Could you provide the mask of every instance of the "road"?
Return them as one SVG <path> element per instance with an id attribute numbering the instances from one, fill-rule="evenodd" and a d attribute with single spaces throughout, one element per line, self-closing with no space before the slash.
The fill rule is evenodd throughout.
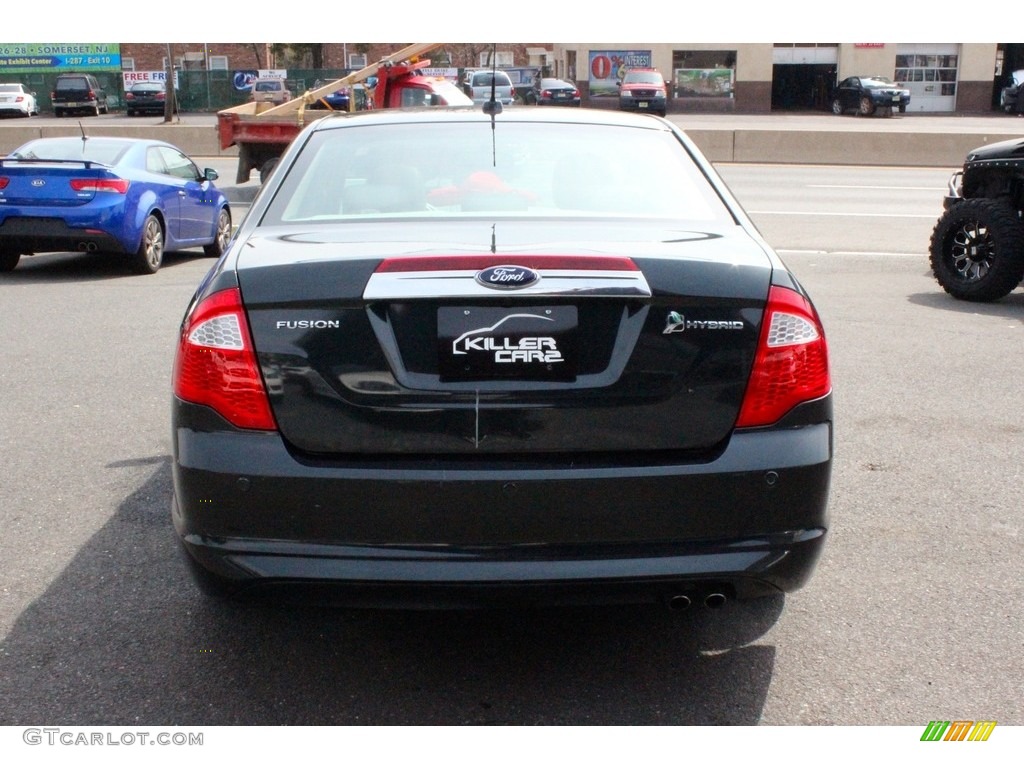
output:
<path id="1" fill-rule="evenodd" d="M 722 173 L 756 222 L 815 298 L 830 339 L 835 384 L 836 460 L 830 507 L 834 524 L 825 554 L 809 586 L 787 597 L 676 615 L 661 609 L 629 607 L 486 614 L 373 613 L 286 606 L 224 606 L 198 597 L 178 559 L 169 522 L 169 388 L 175 333 L 187 300 L 210 263 L 199 254 L 171 255 L 156 276 L 137 276 L 97 256 L 51 255 L 29 257 L 0 283 L 5 355 L 0 371 L 0 443 L 4 460 L 1 478 L 0 725 L 269 724 L 871 724 L 924 726 L 932 719 L 993 719 L 1002 725 L 1023 724 L 1024 565 L 1020 559 L 1023 379 L 1024 290 L 994 305 L 968 305 L 946 298 L 926 270 L 926 237 L 938 213 L 948 170 L 722 166 Z"/>

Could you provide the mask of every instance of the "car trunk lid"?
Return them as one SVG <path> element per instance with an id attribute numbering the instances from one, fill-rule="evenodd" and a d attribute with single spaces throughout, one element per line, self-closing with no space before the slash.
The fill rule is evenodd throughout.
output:
<path id="1" fill-rule="evenodd" d="M 89 161 L 81 161 L 6 159 L 0 161 L 0 178 L 7 180 L 0 189 L 0 198 L 5 206 L 77 206 L 86 204 L 94 198 L 97 192 L 108 191 L 123 194 L 129 184 L 108 169 L 105 165 Z"/>
<path id="2" fill-rule="evenodd" d="M 715 232 L 604 223 L 550 225 L 518 222 L 511 224 L 447 226 L 448 239 L 425 245 L 415 224 L 394 224 L 387 242 L 378 242 L 359 224 L 298 233 L 265 228 L 242 247 L 238 276 L 271 405 L 282 435 L 295 449 L 313 454 L 386 455 L 552 454 L 581 456 L 636 451 L 714 452 L 733 429 L 752 364 L 771 273 L 770 261 L 762 248 L 739 228 Z"/>

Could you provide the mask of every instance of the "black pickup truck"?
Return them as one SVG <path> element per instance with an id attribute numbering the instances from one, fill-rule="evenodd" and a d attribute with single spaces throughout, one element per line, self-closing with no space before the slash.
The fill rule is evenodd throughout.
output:
<path id="1" fill-rule="evenodd" d="M 959 299 L 978 302 L 995 301 L 1012 292 L 1024 278 L 1024 143 L 1024 139 L 1013 139 L 979 147 L 968 153 L 963 168 L 952 175 L 944 202 L 944 212 L 935 225 L 930 241 L 930 262 L 934 276 L 945 291 Z"/>

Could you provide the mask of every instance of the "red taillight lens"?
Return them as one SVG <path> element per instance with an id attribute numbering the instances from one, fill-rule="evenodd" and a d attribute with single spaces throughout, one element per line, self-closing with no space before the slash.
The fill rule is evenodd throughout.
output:
<path id="1" fill-rule="evenodd" d="M 511 87 L 510 90 L 510 94 L 513 98 L 515 96 L 516 92 L 515 87 Z"/>
<path id="2" fill-rule="evenodd" d="M 166 97 L 166 93 L 164 92 L 158 92 L 156 95 L 157 100 L 164 100 Z"/>
<path id="3" fill-rule="evenodd" d="M 173 388 L 175 395 L 183 400 L 210 407 L 235 426 L 246 429 L 275 430 L 276 426 L 256 360 L 239 290 L 234 288 L 215 293 L 200 302 L 186 319 L 180 338 L 174 365 Z"/>
<path id="4" fill-rule="evenodd" d="M 114 178 L 100 178 L 98 179 L 71 179 L 69 182 L 72 189 L 79 192 L 83 191 L 96 193 L 99 192 L 113 192 L 119 194 L 125 194 L 130 186 L 130 182 L 126 179 Z"/>
<path id="5" fill-rule="evenodd" d="M 125 101 L 132 100 L 135 98 L 133 93 L 129 92 L 128 91 L 125 95 Z"/>
<path id="6" fill-rule="evenodd" d="M 412 257 L 393 257 L 382 260 L 375 271 L 380 273 L 448 271 L 479 270 L 509 262 L 507 257 L 485 256 L 416 256 Z M 597 270 L 638 272 L 639 269 L 631 258 L 612 256 L 565 256 L 527 255 L 516 255 L 514 260 L 517 265 L 539 270 Z"/>
<path id="7" fill-rule="evenodd" d="M 823 329 L 814 308 L 803 295 L 790 289 L 774 286 L 770 290 L 754 364 L 736 427 L 766 426 L 777 421 L 796 405 L 827 395 L 831 390 L 827 345 Z"/>
<path id="8" fill-rule="evenodd" d="M 0 177 L 0 190 L 4 189 L 9 183 L 9 181 L 10 181 L 8 177 Z"/>

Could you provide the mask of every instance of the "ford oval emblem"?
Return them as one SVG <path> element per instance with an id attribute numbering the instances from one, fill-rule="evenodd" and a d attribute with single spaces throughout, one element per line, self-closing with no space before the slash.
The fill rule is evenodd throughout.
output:
<path id="1" fill-rule="evenodd" d="M 540 274 L 529 268 L 516 265 L 501 265 L 487 268 L 477 273 L 476 278 L 477 282 L 485 286 L 492 288 L 508 290 L 520 289 L 535 284 L 540 278 Z"/>

